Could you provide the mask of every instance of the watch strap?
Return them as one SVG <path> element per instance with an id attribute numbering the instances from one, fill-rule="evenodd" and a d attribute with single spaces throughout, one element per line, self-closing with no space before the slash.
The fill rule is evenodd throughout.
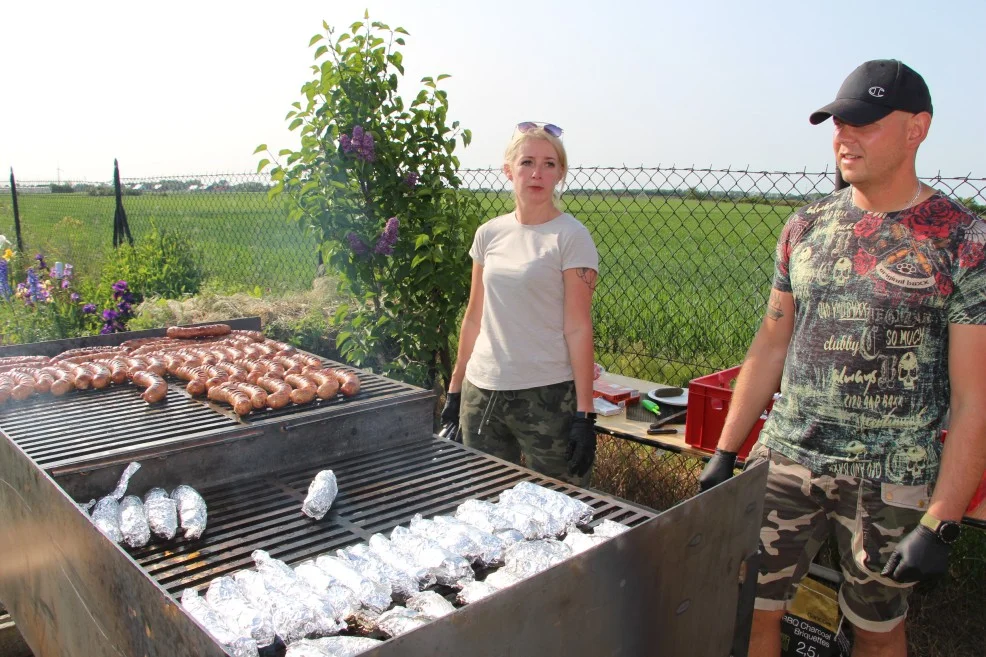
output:
<path id="1" fill-rule="evenodd" d="M 587 419 L 593 421 L 595 421 L 598 415 L 594 412 L 576 411 L 573 416 L 577 419 Z"/>

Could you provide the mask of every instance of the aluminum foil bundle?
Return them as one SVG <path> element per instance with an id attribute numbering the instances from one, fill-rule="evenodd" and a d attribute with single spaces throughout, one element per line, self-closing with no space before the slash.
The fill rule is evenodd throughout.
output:
<path id="1" fill-rule="evenodd" d="M 145 493 L 144 500 L 144 508 L 150 529 L 153 534 L 163 539 L 170 540 L 174 538 L 177 532 L 178 520 L 177 503 L 172 499 L 163 488 L 152 488 Z"/>
<path id="2" fill-rule="evenodd" d="M 235 657 L 256 657 L 260 654 L 256 643 L 251 637 L 241 636 L 227 625 L 218 613 L 192 589 L 185 589 L 182 594 L 181 601 L 182 607 L 203 626 L 208 630 L 222 647 Z"/>
<path id="3" fill-rule="evenodd" d="M 362 653 L 371 649 L 382 643 L 382 641 L 366 637 L 338 636 L 302 640 L 288 646 L 285 657 L 356 657 Z"/>
<path id="4" fill-rule="evenodd" d="M 617 522 L 606 519 L 602 519 L 593 529 L 593 535 L 607 538 L 611 538 L 629 530 L 630 528 Z"/>
<path id="5" fill-rule="evenodd" d="M 80 510 L 81 510 L 88 516 L 93 508 L 96 504 L 96 499 L 92 499 L 86 503 L 76 503 Z"/>
<path id="6" fill-rule="evenodd" d="M 321 555 L 315 561 L 315 565 L 336 581 L 354 591 L 361 606 L 373 611 L 380 612 L 384 611 L 392 603 L 392 587 L 388 581 L 364 576 L 347 560 L 329 555 Z"/>
<path id="7" fill-rule="evenodd" d="M 572 553 L 569 547 L 558 541 L 551 539 L 539 540 L 514 544 L 507 549 L 505 557 L 505 569 L 515 576 L 523 579 L 548 569 L 570 557 Z"/>
<path id="8" fill-rule="evenodd" d="M 339 614 L 338 618 L 344 619 L 353 615 L 360 605 L 356 592 L 338 582 L 315 564 L 315 560 L 309 560 L 294 567 L 294 570 L 298 577 L 317 593 L 329 599 Z"/>
<path id="9" fill-rule="evenodd" d="M 573 555 L 580 553 L 604 542 L 609 539 L 607 537 L 591 535 L 583 533 L 576 529 L 572 529 L 566 536 L 562 543 L 570 548 Z"/>
<path id="10" fill-rule="evenodd" d="M 135 473 L 141 468 L 140 464 L 136 462 L 130 462 L 127 466 L 121 476 L 116 487 L 110 496 L 119 501 L 126 495 L 126 491 L 130 480 Z"/>
<path id="11" fill-rule="evenodd" d="M 124 540 L 120 526 L 120 515 L 119 502 L 113 496 L 106 496 L 97 501 L 92 510 L 91 518 L 96 527 L 106 535 L 113 543 L 118 543 Z"/>
<path id="12" fill-rule="evenodd" d="M 461 532 L 470 538 L 479 548 L 478 562 L 485 566 L 502 563 L 505 549 L 508 542 L 516 542 L 515 540 L 505 541 L 498 536 L 451 516 L 436 516 L 432 519 L 437 526 L 446 526 L 450 532 Z"/>
<path id="13" fill-rule="evenodd" d="M 316 632 L 318 625 L 314 610 L 302 601 L 269 589 L 263 578 L 258 572 L 250 570 L 236 572 L 233 577 L 235 582 L 249 602 L 269 619 L 276 634 L 286 643 L 296 641 Z"/>
<path id="14" fill-rule="evenodd" d="M 412 609 L 432 618 L 439 618 L 455 611 L 455 607 L 447 600 L 436 592 L 432 591 L 423 591 L 413 596 L 407 600 L 406 607 Z"/>
<path id="15" fill-rule="evenodd" d="M 481 550 L 479 545 L 463 531 L 457 531 L 452 527 L 446 524 L 439 525 L 432 520 L 424 519 L 420 514 L 416 514 L 412 519 L 409 525 L 410 532 L 431 540 L 447 550 L 466 559 L 471 562 L 477 561 L 481 555 Z"/>
<path id="16" fill-rule="evenodd" d="M 319 472 L 309 486 L 308 493 L 302 507 L 302 511 L 308 516 L 318 520 L 322 519 L 328 511 L 338 494 L 338 486 L 336 478 L 332 470 L 324 470 Z"/>
<path id="17" fill-rule="evenodd" d="M 172 492 L 171 497 L 176 503 L 180 525 L 183 530 L 186 539 L 198 539 L 206 529 L 207 521 L 207 509 L 205 501 L 192 487 L 185 485 L 180 485 Z"/>
<path id="18" fill-rule="evenodd" d="M 120 528 L 123 542 L 130 548 L 137 548 L 145 546 L 150 540 L 151 532 L 145 512 L 143 503 L 139 497 L 130 495 L 123 498 L 119 505 L 120 521 Z"/>
<path id="19" fill-rule="evenodd" d="M 231 577 L 219 577 L 211 582 L 205 597 L 207 602 L 238 635 L 251 637 L 260 649 L 275 642 L 275 633 L 269 616 L 250 603 L 237 584 Z"/>
<path id="20" fill-rule="evenodd" d="M 586 525 L 593 519 L 594 509 L 589 505 L 565 494 L 527 481 L 523 481 L 515 485 L 512 490 L 527 495 L 533 496 L 540 501 L 542 508 L 551 515 L 562 519 L 567 526 L 578 525 Z"/>
<path id="21" fill-rule="evenodd" d="M 560 523 L 551 520 L 544 511 L 528 504 L 514 502 L 510 503 L 503 502 L 494 505 L 492 520 L 497 530 L 514 529 L 520 532 L 526 540 L 531 540 L 544 538 L 557 535 L 553 532 L 558 531 Z"/>
<path id="22" fill-rule="evenodd" d="M 347 627 L 342 620 L 348 611 L 340 607 L 336 601 L 324 594 L 311 589 L 304 581 L 299 578 L 292 568 L 282 561 L 273 558 L 264 550 L 255 550 L 251 555 L 268 589 L 302 603 L 313 611 L 316 625 L 315 633 L 322 636 L 337 633 Z"/>
<path id="23" fill-rule="evenodd" d="M 341 559 L 348 562 L 363 576 L 381 583 L 385 583 L 391 588 L 392 596 L 401 599 L 405 599 L 421 590 L 417 579 L 404 571 L 393 567 L 378 556 L 366 543 L 354 545 L 344 550 L 337 551 L 337 556 Z"/>
<path id="24" fill-rule="evenodd" d="M 505 547 L 515 543 L 521 542 L 525 540 L 524 535 L 520 532 L 514 529 L 504 529 L 495 531 L 494 536 L 503 542 Z"/>
<path id="25" fill-rule="evenodd" d="M 433 619 L 422 614 L 418 611 L 399 606 L 385 612 L 378 617 L 376 624 L 376 628 L 387 636 L 395 637 L 425 625 Z"/>
<path id="26" fill-rule="evenodd" d="M 457 594 L 457 601 L 461 604 L 470 604 L 495 593 L 497 589 L 490 584 L 484 581 L 476 581 L 474 580 L 463 584 Z"/>
<path id="27" fill-rule="evenodd" d="M 522 581 L 522 579 L 510 571 L 505 568 L 501 568 L 489 574 L 488 574 L 484 582 L 495 590 L 501 590 Z"/>
<path id="28" fill-rule="evenodd" d="M 495 506 L 491 503 L 485 501 L 473 499 L 468 499 L 457 507 L 454 514 L 455 518 L 490 533 L 496 532 L 498 528 L 494 526 L 493 517 Z"/>
<path id="29" fill-rule="evenodd" d="M 381 534 L 375 534 L 370 537 L 368 543 L 370 550 L 391 567 L 408 575 L 416 581 L 418 590 L 432 586 L 436 583 L 437 579 L 435 572 L 426 566 L 417 563 L 407 554 L 395 547 L 390 540 Z"/>
<path id="30" fill-rule="evenodd" d="M 454 586 L 461 580 L 467 580 L 475 575 L 469 561 L 463 557 L 444 548 L 436 542 L 423 536 L 414 533 L 402 526 L 396 526 L 392 532 L 390 537 L 393 547 L 398 551 L 407 555 L 414 563 L 430 570 L 434 575 L 437 583 L 448 586 Z"/>

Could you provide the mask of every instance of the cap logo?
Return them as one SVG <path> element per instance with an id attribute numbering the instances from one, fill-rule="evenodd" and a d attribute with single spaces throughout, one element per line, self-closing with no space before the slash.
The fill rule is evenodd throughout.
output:
<path id="1" fill-rule="evenodd" d="M 885 96 L 885 88 L 878 86 L 873 86 L 868 89 L 868 93 L 872 96 L 876 98 L 880 98 Z"/>

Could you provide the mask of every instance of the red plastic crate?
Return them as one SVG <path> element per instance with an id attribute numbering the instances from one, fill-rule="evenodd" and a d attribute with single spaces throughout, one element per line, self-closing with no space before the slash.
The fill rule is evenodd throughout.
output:
<path id="1" fill-rule="evenodd" d="M 732 395 L 731 383 L 739 376 L 740 366 L 731 368 L 692 380 L 689 384 L 685 439 L 686 443 L 700 450 L 714 452 L 722 431 Z M 738 453 L 739 459 L 745 459 L 756 442 L 765 421 L 762 417 L 756 423 Z M 768 412 L 774 403 L 772 399 L 767 408 Z"/>
<path id="2" fill-rule="evenodd" d="M 972 498 L 966 511 L 966 516 L 972 516 L 979 506 L 984 506 L 980 513 L 975 516 L 980 519 L 986 520 L 986 472 L 984 472 L 979 486 Z M 944 443 L 947 437 L 947 430 L 942 430 L 941 441 Z"/>

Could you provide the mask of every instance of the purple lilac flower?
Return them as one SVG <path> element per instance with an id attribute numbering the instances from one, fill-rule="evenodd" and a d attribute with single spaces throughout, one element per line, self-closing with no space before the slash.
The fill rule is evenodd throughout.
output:
<path id="1" fill-rule="evenodd" d="M 27 270 L 27 289 L 31 302 L 37 302 L 45 296 L 41 288 L 37 273 L 33 267 Z M 40 253 L 38 257 L 40 260 Z"/>
<path id="2" fill-rule="evenodd" d="M 35 260 L 38 261 L 38 266 L 39 270 L 47 270 L 48 267 L 45 262 L 43 254 L 39 253 L 35 255 Z"/>
<path id="3" fill-rule="evenodd" d="M 9 300 L 13 294 L 13 291 L 10 286 L 9 279 L 8 262 L 0 257 L 0 296 L 5 300 Z"/>
<path id="4" fill-rule="evenodd" d="M 366 256 L 368 253 L 368 248 L 359 236 L 352 232 L 349 232 L 346 237 L 349 244 L 350 248 L 357 256 L 362 257 Z"/>
<path id="5" fill-rule="evenodd" d="M 374 249 L 376 253 L 383 255 L 392 255 L 394 248 L 398 238 L 399 220 L 397 217 L 392 217 L 388 220 L 383 232 L 378 240 Z"/>
<path id="6" fill-rule="evenodd" d="M 70 294 L 70 299 L 73 303 L 77 303 L 80 299 L 81 298 L 79 294 L 74 292 Z"/>
<path id="7" fill-rule="evenodd" d="M 404 179 L 405 184 L 409 187 L 415 187 L 417 183 L 419 177 L 417 173 L 412 171 L 412 172 L 407 173 Z"/>
<path id="8" fill-rule="evenodd" d="M 375 143 L 372 134 L 366 131 L 360 126 L 355 126 L 352 131 L 352 135 L 343 134 L 340 138 L 340 145 L 344 153 L 350 154 L 355 151 L 357 158 L 370 162 L 374 161 L 375 157 Z"/>
<path id="9" fill-rule="evenodd" d="M 364 129 L 360 126 L 354 126 L 352 133 L 352 137 L 353 141 L 357 144 L 361 144 L 364 134 Z"/>
<path id="10" fill-rule="evenodd" d="M 340 145 L 342 148 L 344 153 L 348 154 L 352 152 L 353 148 L 350 136 L 347 134 L 343 134 L 340 138 Z"/>
<path id="11" fill-rule="evenodd" d="M 82 308 L 82 312 L 86 314 L 91 314 L 95 313 L 97 309 L 96 305 L 91 303 L 86 303 Z"/>

